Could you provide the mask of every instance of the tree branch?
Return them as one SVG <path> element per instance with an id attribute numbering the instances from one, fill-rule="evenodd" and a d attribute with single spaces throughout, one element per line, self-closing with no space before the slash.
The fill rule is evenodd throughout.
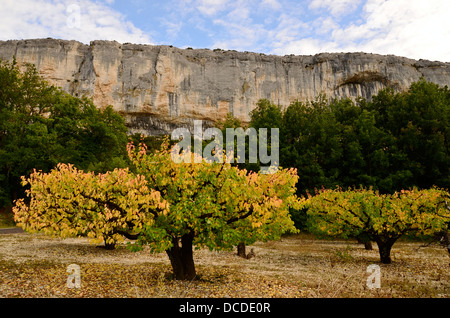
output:
<path id="1" fill-rule="evenodd" d="M 116 233 L 122 235 L 128 239 L 133 240 L 138 240 L 138 239 L 141 234 L 141 233 L 136 234 L 132 234 L 126 231 L 122 230 L 117 230 Z"/>
<path id="2" fill-rule="evenodd" d="M 252 215 L 253 211 L 253 207 L 250 211 L 245 214 L 231 219 L 227 221 L 227 223 L 228 225 L 238 221 L 246 218 Z"/>

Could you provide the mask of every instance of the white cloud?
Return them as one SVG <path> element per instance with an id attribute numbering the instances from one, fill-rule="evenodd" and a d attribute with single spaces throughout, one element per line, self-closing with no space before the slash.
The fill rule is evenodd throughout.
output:
<path id="1" fill-rule="evenodd" d="M 87 43 L 93 40 L 116 40 L 120 42 L 151 43 L 150 38 L 142 31 L 126 20 L 123 15 L 113 10 L 105 4 L 88 0 L 80 0 L 76 1 L 70 0 L 1 0 L 0 5 L 0 39 L 4 40 L 13 39 L 25 39 L 50 37 L 66 39 L 72 39 Z M 110 4 L 114 0 L 105 0 Z"/>
<path id="2" fill-rule="evenodd" d="M 208 16 L 212 16 L 223 10 L 227 7 L 227 0 L 198 0 L 196 6 L 197 10 L 198 10 L 202 13 Z"/>
<path id="3" fill-rule="evenodd" d="M 242 51 L 252 51 L 277 54 L 315 54 L 323 52 L 348 52 L 363 51 L 368 53 L 391 54 L 418 59 L 450 61 L 450 25 L 448 15 L 450 11 L 450 0 L 305 0 L 300 2 L 291 0 L 253 0 L 249 1 L 237 0 L 193 0 L 199 19 L 204 27 L 210 27 L 208 34 L 212 41 L 211 48 L 235 49 Z"/>
<path id="4" fill-rule="evenodd" d="M 233 49 L 241 51 L 250 50 L 254 50 L 262 36 L 266 31 L 259 26 L 251 24 L 243 24 L 233 21 L 216 19 L 213 24 L 222 26 L 227 29 L 227 37 L 222 37 L 215 40 L 212 46 L 214 48 L 229 49 Z"/>
<path id="5" fill-rule="evenodd" d="M 358 26 L 352 25 L 343 29 L 341 38 L 336 35 L 336 41 L 345 37 L 359 43 L 361 48 L 367 51 L 385 54 L 395 54 L 415 58 L 434 59 L 446 61 L 450 61 L 450 25 L 448 15 L 450 11 L 450 2 L 446 0 L 432 0 L 428 1 L 418 0 L 368 0 L 364 7 L 365 22 Z"/>
<path id="6" fill-rule="evenodd" d="M 333 51 L 336 47 L 336 45 L 330 42 L 326 43 L 316 38 L 307 38 L 301 39 L 299 40 L 291 41 L 278 48 L 273 51 L 274 54 L 282 55 L 286 54 L 307 55 L 313 55 L 322 52 L 326 52 Z"/>
<path id="7" fill-rule="evenodd" d="M 291 33 L 296 34 L 297 38 L 293 40 L 287 38 L 283 41 L 278 41 L 271 51 L 276 54 L 314 54 L 322 52 L 347 52 L 362 51 L 370 53 L 391 54 L 417 59 L 426 59 L 450 62 L 450 26 L 448 14 L 450 10 L 450 0 L 366 0 L 363 6 L 360 21 L 339 21 L 339 25 L 332 17 L 319 17 L 310 23 L 312 34 L 305 36 L 295 28 L 290 29 Z M 359 1 L 341 0 L 313 0 L 310 4 L 311 9 L 326 7 L 332 15 L 342 14 L 344 10 L 344 4 L 353 5 Z"/>
<path id="8" fill-rule="evenodd" d="M 278 1 L 279 0 L 262 0 L 261 5 L 262 6 L 266 6 L 273 10 L 279 10 L 283 7 L 282 6 Z"/>
<path id="9" fill-rule="evenodd" d="M 183 39 L 181 45 L 196 47 L 195 41 L 202 41 L 203 47 L 231 49 L 278 54 L 314 54 L 322 52 L 347 52 L 362 51 L 370 53 L 393 54 L 418 59 L 450 61 L 450 25 L 448 15 L 450 8 L 450 0 L 289 0 L 173 0 L 166 2 L 159 18 L 159 31 L 156 26 L 146 33 L 138 28 L 123 15 L 109 7 L 115 0 L 0 0 L 0 40 L 54 37 L 65 39 L 74 39 L 88 44 L 91 40 L 116 40 L 120 42 L 153 43 L 149 35 L 160 37 L 159 41 L 176 45 L 177 39 Z M 162 7 L 155 4 L 151 10 Z M 196 29 L 197 34 L 188 33 Z"/>
<path id="10" fill-rule="evenodd" d="M 315 21 L 316 29 L 316 33 L 320 35 L 329 33 L 337 29 L 339 29 L 339 24 L 331 17 L 326 17 L 324 18 L 320 18 Z"/>
<path id="11" fill-rule="evenodd" d="M 255 23 L 252 17 L 253 10 L 252 3 L 248 1 L 234 0 L 236 1 L 227 1 L 226 11 L 222 13 L 222 15 L 215 17 L 212 21 L 213 27 L 218 27 L 213 36 L 213 48 L 232 49 L 243 51 L 248 50 L 254 50 L 261 38 L 262 32 L 264 32 L 261 24 Z"/>
<path id="12" fill-rule="evenodd" d="M 309 6 L 310 9 L 319 9 L 324 8 L 330 11 L 331 15 L 337 16 L 351 13 L 359 6 L 362 0 L 312 0 Z"/>

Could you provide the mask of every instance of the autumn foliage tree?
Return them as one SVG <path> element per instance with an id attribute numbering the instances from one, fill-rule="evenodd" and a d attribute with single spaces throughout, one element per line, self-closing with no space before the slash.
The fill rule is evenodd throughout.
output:
<path id="1" fill-rule="evenodd" d="M 363 235 L 378 244 L 381 263 L 391 263 L 390 251 L 392 247 L 397 240 L 404 235 L 410 234 L 421 235 L 431 235 L 447 228 L 447 223 L 450 217 L 450 213 L 445 204 L 446 191 L 435 188 L 423 190 L 414 189 L 401 191 L 390 194 L 381 194 L 377 191 L 363 188 L 345 191 L 340 188 L 333 190 L 323 190 L 303 201 L 303 205 L 308 209 L 309 225 L 310 230 L 317 234 L 334 237 L 355 237 Z"/>
<path id="2" fill-rule="evenodd" d="M 174 152 L 166 145 L 161 151 L 148 154 L 144 145 L 137 150 L 130 144 L 129 153 L 137 173 L 145 176 L 150 187 L 161 193 L 161 197 L 169 203 L 170 211 L 167 215 L 157 214 L 155 223 L 159 225 L 145 227 L 137 244 L 148 244 L 154 251 L 165 251 L 169 257 L 176 279 L 193 279 L 196 275 L 193 257 L 193 247 L 206 247 L 212 250 L 230 249 L 242 242 L 251 244 L 258 240 L 266 241 L 276 239 L 288 231 L 297 232 L 289 216 L 289 207 L 298 204 L 295 187 L 298 177 L 295 169 L 279 169 L 273 174 L 256 173 L 234 167 L 223 158 L 222 162 L 209 162 L 201 158 L 195 158 L 196 154 L 189 152 L 183 152 L 177 163 L 173 158 Z"/>
<path id="3" fill-rule="evenodd" d="M 108 249 L 112 249 L 119 243 L 123 241 L 124 235 L 130 235 L 136 233 L 146 225 L 150 225 L 152 221 L 148 216 L 149 211 L 157 211 L 163 214 L 168 212 L 168 203 L 162 199 L 159 193 L 148 187 L 144 177 L 130 173 L 128 169 L 119 169 L 103 174 L 87 173 L 80 170 L 71 165 L 60 164 L 49 173 L 36 171 L 27 178 L 23 177 L 22 185 L 30 187 L 26 191 L 29 200 L 19 199 L 13 209 L 16 223 L 28 232 L 42 232 L 48 235 L 63 237 L 85 236 L 93 239 L 93 242 L 104 243 Z"/>
<path id="4" fill-rule="evenodd" d="M 168 142 L 164 142 L 160 151 L 149 153 L 143 143 L 137 147 L 129 143 L 128 152 L 133 166 L 128 169 L 119 169 L 103 174 L 86 173 L 71 166 L 61 164 L 49 173 L 35 172 L 28 178 L 23 178 L 23 184 L 31 187 L 27 191 L 29 202 L 18 200 L 14 209 L 16 222 L 27 231 L 41 231 L 58 236 L 87 236 L 113 247 L 125 237 L 137 240 L 131 247 L 137 249 L 148 244 L 152 252 L 166 252 L 170 260 L 176 279 L 194 279 L 196 275 L 193 254 L 193 247 L 206 247 L 212 250 L 230 249 L 242 241 L 249 245 L 257 240 L 270 240 L 279 238 L 284 232 L 296 230 L 289 216 L 289 207 L 298 204 L 295 186 L 298 177 L 294 169 L 284 170 L 280 169 L 271 175 L 252 173 L 234 167 L 225 162 L 208 162 L 204 159 L 176 162 Z M 193 153 L 183 152 L 182 157 L 195 159 Z"/>

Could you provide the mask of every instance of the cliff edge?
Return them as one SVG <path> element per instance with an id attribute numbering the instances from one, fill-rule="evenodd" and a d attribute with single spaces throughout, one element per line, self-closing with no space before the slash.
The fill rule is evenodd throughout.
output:
<path id="1" fill-rule="evenodd" d="M 94 103 L 100 107 L 110 105 L 125 115 L 131 132 L 155 135 L 170 133 L 175 127 L 191 127 L 194 119 L 204 120 L 206 125 L 224 118 L 229 111 L 244 122 L 249 122 L 249 113 L 260 99 L 266 98 L 285 107 L 295 100 L 311 100 L 323 92 L 329 97 L 369 98 L 380 90 L 388 86 L 400 91 L 408 89 L 411 83 L 422 77 L 441 86 L 450 85 L 450 63 L 415 60 L 397 56 L 362 53 L 325 53 L 312 56 L 278 56 L 234 51 L 199 49 L 181 49 L 170 46 L 139 45 L 106 41 L 94 41 L 87 45 L 79 42 L 51 39 L 0 41 L 0 60 L 11 60 L 15 57 L 20 67 L 29 62 L 35 64 L 40 74 L 50 82 L 75 96 L 85 96 L 93 98 Z"/>

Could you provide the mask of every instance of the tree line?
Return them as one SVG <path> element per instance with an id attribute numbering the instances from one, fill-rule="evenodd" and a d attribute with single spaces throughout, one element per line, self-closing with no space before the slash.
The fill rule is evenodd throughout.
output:
<path id="1" fill-rule="evenodd" d="M 382 193 L 390 193 L 414 187 L 427 188 L 434 186 L 450 188 L 450 90 L 422 79 L 410 85 L 409 91 L 397 93 L 392 89 L 388 88 L 382 90 L 370 100 L 359 98 L 355 101 L 347 98 L 337 99 L 328 99 L 322 94 L 316 100 L 305 102 L 295 101 L 285 109 L 267 100 L 261 100 L 251 114 L 250 127 L 276 127 L 280 129 L 280 163 L 282 167 L 293 167 L 298 169 L 300 178 L 298 185 L 299 194 L 306 194 L 317 188 L 353 187 L 357 186 L 372 187 Z M 229 119 L 228 124 L 240 124 Z"/>

